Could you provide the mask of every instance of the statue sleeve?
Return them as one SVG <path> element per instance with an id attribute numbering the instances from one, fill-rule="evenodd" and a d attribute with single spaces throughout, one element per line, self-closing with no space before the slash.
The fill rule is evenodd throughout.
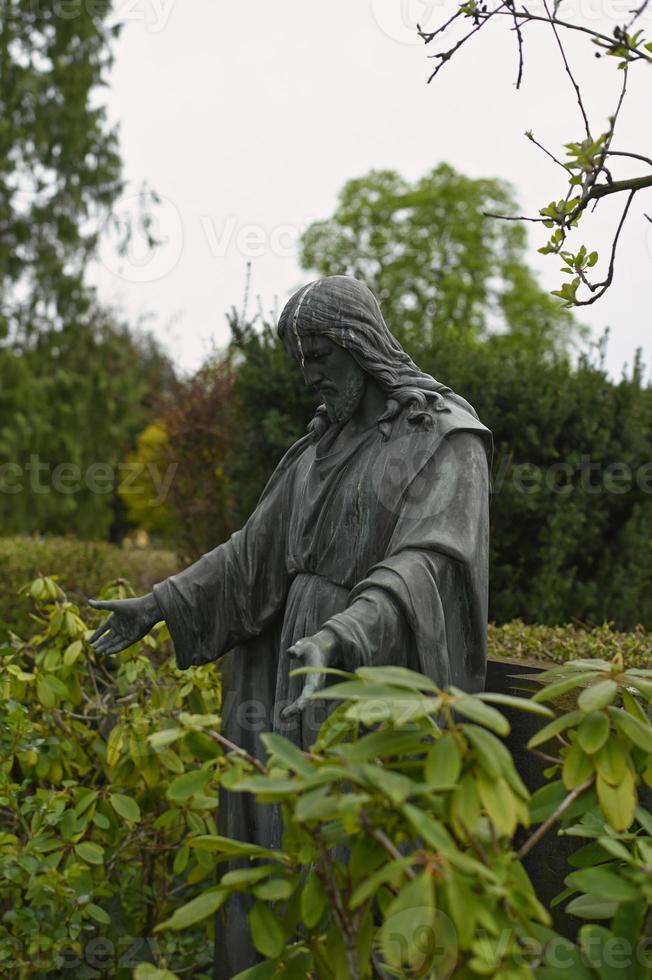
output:
<path id="1" fill-rule="evenodd" d="M 338 636 L 344 667 L 355 670 L 355 666 L 392 663 L 407 666 L 429 676 L 442 687 L 452 683 L 469 691 L 482 689 L 485 677 L 488 577 L 488 533 L 489 471 L 486 447 L 480 435 L 459 430 L 447 436 L 406 489 L 390 544 L 384 557 L 352 591 L 347 608 L 323 624 Z"/>
<path id="2" fill-rule="evenodd" d="M 288 529 L 292 514 L 294 475 L 296 461 L 310 439 L 306 437 L 290 449 L 275 471 L 248 522 L 226 542 L 206 554 L 183 571 L 154 586 L 154 593 L 173 640 L 178 665 L 181 669 L 215 660 L 235 646 L 260 634 L 283 609 L 290 583 L 287 558 Z"/>

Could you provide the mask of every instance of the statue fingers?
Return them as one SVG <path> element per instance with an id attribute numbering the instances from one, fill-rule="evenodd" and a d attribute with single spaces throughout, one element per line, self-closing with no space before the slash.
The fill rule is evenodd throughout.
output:
<path id="1" fill-rule="evenodd" d="M 119 652 L 131 645 L 129 641 L 121 637 L 116 636 L 112 634 L 109 636 L 102 638 L 94 648 L 97 653 L 103 655 L 111 655 Z"/>
<path id="2" fill-rule="evenodd" d="M 283 720 L 287 720 L 301 714 L 307 703 L 303 693 L 280 713 Z"/>
<path id="3" fill-rule="evenodd" d="M 125 600 L 105 600 L 87 599 L 88 603 L 92 608 L 102 610 L 107 610 L 111 612 L 115 612 Z"/>
<path id="4" fill-rule="evenodd" d="M 113 613 L 98 627 L 89 639 L 89 643 L 93 645 L 109 630 L 112 628 Z"/>

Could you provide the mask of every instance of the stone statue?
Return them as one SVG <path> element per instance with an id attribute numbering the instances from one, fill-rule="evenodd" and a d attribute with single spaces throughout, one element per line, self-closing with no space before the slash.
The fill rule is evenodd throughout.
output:
<path id="1" fill-rule="evenodd" d="M 309 746 L 326 712 L 319 702 L 308 698 L 326 682 L 325 675 L 290 678 L 293 666 L 403 665 L 425 673 L 441 686 L 452 684 L 469 691 L 482 690 L 485 676 L 488 573 L 489 433 L 467 401 L 419 369 L 388 331 L 375 297 L 363 283 L 347 276 L 332 276 L 301 288 L 284 307 L 278 328 L 283 344 L 323 400 L 304 436 L 290 448 L 273 473 L 251 517 L 240 531 L 183 571 L 156 585 L 152 594 L 141 598 L 90 603 L 112 613 L 91 639 L 98 653 L 115 653 L 138 641 L 162 618 L 169 627 L 180 669 L 221 659 L 224 685 L 224 733 L 234 742 L 260 757 L 259 732 L 277 729 L 303 747 Z M 221 833 L 277 847 L 282 829 L 276 807 L 258 806 L 244 794 L 229 794 L 220 809 Z M 255 962 L 247 943 L 246 909 L 233 904 L 227 913 L 225 943 L 216 959 L 216 977 L 230 977 Z"/>

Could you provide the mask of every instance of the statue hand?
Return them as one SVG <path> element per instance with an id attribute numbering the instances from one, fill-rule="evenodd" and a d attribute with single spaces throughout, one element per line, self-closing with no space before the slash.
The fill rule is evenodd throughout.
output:
<path id="1" fill-rule="evenodd" d="M 311 637 L 300 639 L 288 650 L 289 655 L 300 662 L 299 666 L 322 667 L 327 667 L 331 664 L 338 642 L 335 634 L 326 628 Z M 296 700 L 282 711 L 282 715 L 284 719 L 290 718 L 300 713 L 309 702 L 311 696 L 324 687 L 326 680 L 326 674 L 312 673 L 306 676 L 302 692 Z"/>
<path id="2" fill-rule="evenodd" d="M 112 613 L 99 628 L 94 632 L 89 641 L 98 654 L 115 654 L 139 641 L 162 619 L 160 609 L 152 593 L 142 597 L 108 601 L 88 600 L 91 608 L 108 610 Z"/>

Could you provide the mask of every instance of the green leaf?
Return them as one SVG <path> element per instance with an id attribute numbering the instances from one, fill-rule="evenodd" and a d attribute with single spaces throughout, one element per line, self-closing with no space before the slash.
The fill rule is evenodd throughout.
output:
<path id="1" fill-rule="evenodd" d="M 576 742 L 567 750 L 562 771 L 562 777 L 565 787 L 569 790 L 574 790 L 587 780 L 594 773 L 594 766 L 592 758 L 585 752 L 580 745 Z"/>
<path id="2" fill-rule="evenodd" d="M 275 756 L 284 766 L 301 775 L 311 776 L 315 770 L 311 763 L 297 746 L 286 738 L 276 733 L 266 733 L 259 736 L 269 754 Z"/>
<path id="3" fill-rule="evenodd" d="M 187 734 L 184 729 L 179 727 L 173 727 L 171 728 L 165 728 L 155 732 L 147 736 L 147 740 L 153 749 L 157 749 L 162 748 L 172 743 Z"/>
<path id="4" fill-rule="evenodd" d="M 567 875 L 566 882 L 568 886 L 586 893 L 616 902 L 637 900 L 640 896 L 639 889 L 621 874 L 607 868 L 594 867 L 582 869 Z"/>
<path id="5" fill-rule="evenodd" d="M 356 675 L 364 679 L 377 684 L 383 684 L 394 685 L 417 691 L 429 691 L 438 694 L 440 690 L 432 680 L 424 675 L 403 667 L 395 666 L 384 666 L 382 667 L 361 667 L 356 670 Z"/>
<path id="6" fill-rule="evenodd" d="M 573 915 L 583 918 L 592 919 L 611 919 L 615 913 L 619 903 L 610 900 L 589 895 L 581 895 L 570 902 L 566 907 L 566 912 Z"/>
<path id="7" fill-rule="evenodd" d="M 277 968 L 275 962 L 266 961 L 237 974 L 231 980 L 270 980 L 277 976 Z"/>
<path id="8" fill-rule="evenodd" d="M 420 972 L 424 971 L 435 952 L 437 944 L 435 933 L 435 908 L 433 880 L 429 874 L 424 872 L 404 886 L 387 909 L 384 922 L 379 932 L 380 945 L 385 963 L 389 966 L 399 970 L 411 968 Z"/>
<path id="9" fill-rule="evenodd" d="M 90 903 L 85 906 L 85 911 L 93 920 L 102 925 L 108 925 L 111 923 L 111 919 L 108 913 L 101 907 L 93 903 Z"/>
<path id="10" fill-rule="evenodd" d="M 457 741 L 452 734 L 446 733 L 435 742 L 428 753 L 425 765 L 425 779 L 428 784 L 434 787 L 451 786 L 457 782 L 461 771 L 462 761 Z"/>
<path id="11" fill-rule="evenodd" d="M 82 652 L 83 648 L 83 643 L 79 640 L 75 640 L 68 646 L 64 652 L 63 659 L 63 664 L 66 666 L 71 666 L 78 658 Z"/>
<path id="12" fill-rule="evenodd" d="M 301 898 L 301 918 L 306 927 L 312 931 L 321 921 L 328 906 L 328 897 L 318 875 L 313 872 L 308 879 L 302 891 Z M 351 903 L 351 908 L 357 907 Z"/>
<path id="13" fill-rule="evenodd" d="M 158 932 L 167 930 L 178 931 L 185 929 L 201 921 L 218 910 L 229 895 L 228 889 L 218 887 L 206 891 L 176 910 L 170 918 L 156 926 L 154 931 Z"/>
<path id="14" fill-rule="evenodd" d="M 396 805 L 403 803 L 413 790 L 415 785 L 408 777 L 384 767 L 364 763 L 361 767 L 361 771 L 366 782 L 373 788 L 379 791 Z"/>
<path id="15" fill-rule="evenodd" d="M 603 779 L 612 785 L 616 785 L 622 781 L 630 770 L 630 758 L 627 745 L 622 738 L 615 737 L 609 739 L 594 757 L 595 766 Z"/>
<path id="16" fill-rule="evenodd" d="M 142 963 L 135 967 L 133 975 L 134 980 L 179 980 L 178 975 L 166 969 L 161 969 L 156 967 L 149 963 Z"/>
<path id="17" fill-rule="evenodd" d="M 170 784 L 166 793 L 166 798 L 171 801 L 176 802 L 184 802 L 196 793 L 200 793 L 211 779 L 211 772 L 203 769 L 198 769 L 184 774 L 174 779 Z"/>
<path id="18" fill-rule="evenodd" d="M 258 952 L 269 958 L 279 957 L 285 947 L 285 935 L 281 924 L 276 914 L 265 904 L 256 900 L 249 914 L 249 924 L 254 945 Z"/>
<path id="19" fill-rule="evenodd" d="M 610 729 L 608 716 L 602 711 L 594 711 L 587 715 L 581 723 L 578 729 L 578 742 L 585 753 L 592 754 L 598 751 L 604 744 L 608 738 Z"/>
<path id="20" fill-rule="evenodd" d="M 624 832 L 629 828 L 634 818 L 637 804 L 637 799 L 633 776 L 629 772 L 626 777 L 618 786 L 613 786 L 608 783 L 599 774 L 597 780 L 597 793 L 600 806 L 604 815 L 614 830 Z"/>
<path id="21" fill-rule="evenodd" d="M 98 865 L 103 863 L 104 859 L 104 852 L 102 847 L 95 843 L 89 841 L 85 841 L 75 845 L 74 851 L 84 861 L 89 864 Z"/>
<path id="22" fill-rule="evenodd" d="M 355 763 L 368 761 L 375 758 L 386 759 L 396 756 L 414 755 L 425 750 L 428 746 L 424 742 L 424 733 L 418 730 L 397 731 L 390 729 L 375 731 L 365 735 L 357 741 L 338 745 L 337 752 L 350 761 Z"/>
<path id="23" fill-rule="evenodd" d="M 489 740 L 490 737 L 496 741 L 492 735 L 484 729 L 468 724 L 463 731 L 469 741 L 481 766 L 488 775 L 494 778 L 499 778 L 506 763 L 501 754 L 496 752 Z M 509 755 L 501 743 L 502 750 Z"/>
<path id="24" fill-rule="evenodd" d="M 263 882 L 253 887 L 253 892 L 254 896 L 262 901 L 271 902 L 286 900 L 290 897 L 294 890 L 294 886 L 291 880 L 275 878 Z"/>
<path id="25" fill-rule="evenodd" d="M 499 704 L 519 710 L 545 717 L 554 717 L 554 713 L 547 707 L 538 703 L 532 698 L 526 698 L 498 693 L 481 693 L 474 696 L 479 700 L 495 704 Z"/>
<path id="26" fill-rule="evenodd" d="M 137 802 L 131 798 L 121 794 L 114 793 L 109 796 L 111 805 L 117 814 L 127 820 L 133 823 L 139 822 L 141 818 L 140 808 Z"/>
<path id="27" fill-rule="evenodd" d="M 611 704 L 615 697 L 618 690 L 618 684 L 613 679 L 607 679 L 598 682 L 584 689 L 580 694 L 578 698 L 578 707 L 585 712 L 591 712 L 602 709 Z"/>
<path id="28" fill-rule="evenodd" d="M 416 697 L 411 694 L 406 697 L 394 697 L 390 699 L 374 698 L 349 705 L 346 710 L 345 716 L 348 720 L 360 722 L 365 725 L 370 726 L 386 721 L 390 721 L 400 726 L 415 722 L 427 716 L 435 716 L 440 709 L 442 702 L 441 698 Z"/>
<path id="29" fill-rule="evenodd" d="M 582 720 L 583 716 L 582 711 L 572 711 L 564 714 L 554 720 L 544 727 L 531 738 L 527 744 L 528 749 L 535 748 L 545 743 L 566 729 L 576 724 Z"/>
<path id="30" fill-rule="evenodd" d="M 220 882 L 220 887 L 231 888 L 237 888 L 259 882 L 264 879 L 275 873 L 278 869 L 272 864 L 266 865 L 257 865 L 253 867 L 247 867 L 239 868 L 226 872 L 223 876 Z"/>
<path id="31" fill-rule="evenodd" d="M 453 703 L 454 710 L 465 717 L 494 731 L 498 734 L 504 736 L 509 735 L 510 727 L 508 720 L 498 711 L 476 698 L 470 696 L 460 698 Z"/>
<path id="32" fill-rule="evenodd" d="M 481 802 L 486 812 L 499 834 L 511 837 L 516 827 L 517 821 L 514 798 L 508 785 L 503 778 L 491 779 L 482 772 L 478 777 L 476 783 Z"/>
<path id="33" fill-rule="evenodd" d="M 289 863 L 289 857 L 280 851 L 273 851 L 260 846 L 217 835 L 200 835 L 186 839 L 189 846 L 201 850 L 220 853 L 226 857 L 242 857 L 275 859 L 280 862 Z"/>
<path id="34" fill-rule="evenodd" d="M 350 909 L 354 910 L 368 900 L 372 898 L 383 885 L 388 883 L 397 888 L 405 878 L 405 871 L 413 862 L 413 857 L 405 857 L 391 861 L 363 880 L 353 891 L 349 904 Z"/>
<path id="35" fill-rule="evenodd" d="M 652 752 L 652 727 L 636 718 L 627 712 L 619 708 L 611 708 L 609 712 L 612 718 L 622 733 L 633 743 L 646 752 Z"/>

